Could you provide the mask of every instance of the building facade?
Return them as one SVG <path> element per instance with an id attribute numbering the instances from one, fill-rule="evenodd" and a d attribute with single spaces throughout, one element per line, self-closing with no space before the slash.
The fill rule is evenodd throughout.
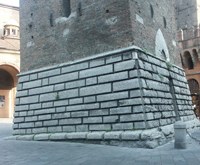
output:
<path id="1" fill-rule="evenodd" d="M 0 23 L 0 118 L 13 118 L 15 100 L 17 81 L 18 81 L 17 74 L 19 73 L 20 67 L 20 50 L 19 29 L 19 8 L 0 4 L 0 14 L 1 18 Z"/>
<path id="2" fill-rule="evenodd" d="M 200 60 L 199 62 L 200 56 L 200 48 L 199 50 L 200 42 L 200 26 L 199 28 L 200 22 L 200 2 L 197 0 L 193 0 L 188 3 L 188 1 L 181 0 L 177 0 L 176 3 L 176 12 L 178 23 L 178 35 L 179 47 L 181 52 L 180 54 L 182 62 L 182 65 L 186 73 L 186 75 L 189 85 L 191 94 L 193 98 L 193 103 L 194 107 L 196 110 L 196 115 L 199 116 L 200 114 L 200 94 L 200 86 L 199 88 L 200 80 Z"/>
<path id="3" fill-rule="evenodd" d="M 20 26 L 22 35 L 21 40 L 21 72 L 19 76 L 19 82 L 16 101 L 14 125 L 14 134 L 18 138 L 33 140 L 76 140 L 115 145 L 122 145 L 134 147 L 146 147 L 153 148 L 164 143 L 173 138 L 173 123 L 179 119 L 189 123 L 189 127 L 195 126 L 195 116 L 193 112 L 190 94 L 184 72 L 180 67 L 180 56 L 176 56 L 177 52 L 175 15 L 173 6 L 175 5 L 175 1 L 157 0 L 142 1 L 138 0 L 65 0 L 44 0 L 40 1 L 26 0 L 21 0 L 20 12 L 21 20 Z"/>

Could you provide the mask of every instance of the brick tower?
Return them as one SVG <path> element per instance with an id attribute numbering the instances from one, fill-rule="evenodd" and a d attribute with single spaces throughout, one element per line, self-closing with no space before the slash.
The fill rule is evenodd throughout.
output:
<path id="1" fill-rule="evenodd" d="M 26 0 L 21 3 L 21 51 L 22 62 L 16 102 L 14 126 L 14 134 L 36 140 L 77 140 L 119 145 L 147 147 L 153 148 L 164 143 L 173 137 L 173 123 L 180 119 L 186 122 L 194 123 L 194 116 L 191 105 L 191 100 L 186 79 L 183 70 L 179 67 L 180 59 L 176 57 L 177 51 L 175 35 L 176 28 L 173 5 L 175 1 L 155 0 L 150 1 L 132 0 L 53 0 Z"/>

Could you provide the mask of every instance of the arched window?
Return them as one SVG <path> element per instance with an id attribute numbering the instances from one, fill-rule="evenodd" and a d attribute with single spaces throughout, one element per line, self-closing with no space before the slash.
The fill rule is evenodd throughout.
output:
<path id="1" fill-rule="evenodd" d="M 186 51 L 184 54 L 184 61 L 186 68 L 191 69 L 195 68 L 194 67 L 194 65 L 190 52 Z"/>
<path id="2" fill-rule="evenodd" d="M 194 94 L 199 92 L 199 82 L 198 84 L 197 80 L 193 79 L 189 79 L 188 82 L 189 87 L 191 94 Z"/>
<path id="3" fill-rule="evenodd" d="M 14 85 L 13 79 L 11 75 L 6 71 L 2 69 L 0 69 L 0 89 L 11 89 Z"/>

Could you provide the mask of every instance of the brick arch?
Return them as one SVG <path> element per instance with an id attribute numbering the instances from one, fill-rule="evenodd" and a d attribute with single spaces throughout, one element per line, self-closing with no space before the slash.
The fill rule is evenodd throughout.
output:
<path id="1" fill-rule="evenodd" d="M 16 89 L 17 84 L 18 80 L 17 74 L 19 74 L 19 70 L 15 67 L 11 65 L 5 64 L 0 64 L 0 118 L 11 118 L 13 117 L 15 101 Z"/>
<path id="2" fill-rule="evenodd" d="M 16 87 L 17 85 L 18 79 L 17 74 L 19 74 L 19 68 L 16 67 L 12 65 L 6 64 L 0 64 L 0 69 L 5 71 L 10 74 L 13 80 L 13 87 Z"/>
<path id="3" fill-rule="evenodd" d="M 194 64 L 192 56 L 190 52 L 189 51 L 185 51 L 183 54 L 183 59 L 184 67 L 189 69 L 193 69 L 194 68 Z"/>

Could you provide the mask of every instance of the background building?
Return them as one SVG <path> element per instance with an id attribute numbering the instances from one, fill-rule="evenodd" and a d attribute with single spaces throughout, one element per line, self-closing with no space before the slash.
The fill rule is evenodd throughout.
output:
<path id="1" fill-rule="evenodd" d="M 200 102 L 200 96 L 199 98 L 200 90 L 200 85 L 199 87 L 200 81 L 200 25 L 200 1 L 198 0 L 193 0 L 189 1 L 185 0 L 176 0 L 176 12 L 178 24 L 178 36 L 179 46 L 181 53 L 180 55 L 182 60 L 182 65 L 186 73 L 186 75 L 190 89 L 193 99 L 193 103 L 197 110 L 197 114 L 199 117 L 200 106 L 199 108 Z"/>
<path id="2" fill-rule="evenodd" d="M 0 23 L 0 118 L 14 117 L 13 116 L 15 99 L 17 80 L 17 74 L 19 73 L 20 67 L 20 50 L 19 29 L 19 8 L 0 4 L 0 18 L 1 16 Z"/>

